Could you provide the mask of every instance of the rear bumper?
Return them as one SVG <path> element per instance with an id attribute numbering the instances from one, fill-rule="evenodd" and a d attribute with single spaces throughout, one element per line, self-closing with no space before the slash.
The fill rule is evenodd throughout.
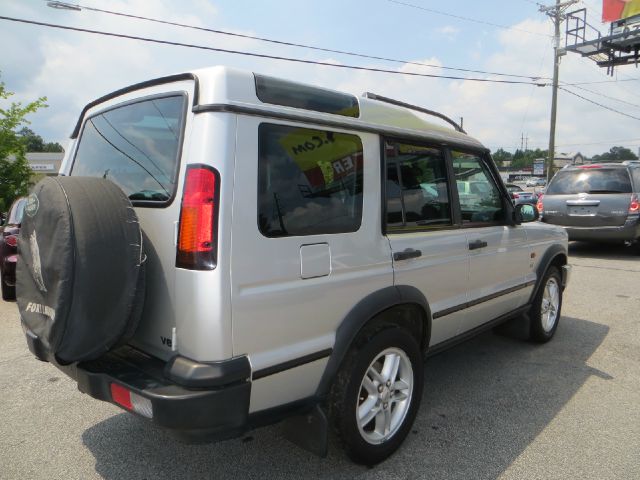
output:
<path id="1" fill-rule="evenodd" d="M 247 378 L 240 378 L 238 369 L 230 376 L 231 382 L 226 383 L 217 377 L 218 386 L 203 388 L 187 388 L 167 378 L 169 371 L 167 367 L 176 362 L 167 363 L 127 346 L 109 353 L 96 361 L 67 365 L 60 365 L 52 361 L 55 366 L 77 381 L 78 389 L 94 398 L 115 404 L 132 413 L 137 413 L 115 402 L 112 396 L 112 384 L 118 385 L 149 401 L 152 407 L 150 417 L 142 415 L 153 423 L 165 428 L 178 437 L 188 442 L 207 442 L 235 437 L 247 430 L 251 385 Z M 46 350 L 35 335 L 26 331 L 28 347 L 37 358 L 46 359 Z M 206 367 L 211 364 L 197 364 L 191 364 Z M 183 383 L 190 383 L 190 379 L 183 379 Z"/>
<path id="2" fill-rule="evenodd" d="M 616 242 L 629 241 L 633 241 L 640 238 L 640 222 L 637 216 L 626 220 L 625 224 L 621 226 L 609 227 L 571 227 L 559 225 L 563 227 L 568 234 L 569 240 L 584 241 Z"/>

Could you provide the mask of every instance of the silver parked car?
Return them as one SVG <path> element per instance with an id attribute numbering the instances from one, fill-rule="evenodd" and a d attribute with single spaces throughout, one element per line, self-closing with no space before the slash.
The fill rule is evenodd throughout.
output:
<path id="1" fill-rule="evenodd" d="M 567 235 L 562 228 L 541 223 L 533 205 L 514 205 L 486 148 L 451 120 L 452 130 L 432 124 L 415 115 L 421 108 L 371 94 L 362 97 L 233 69 L 218 67 L 152 80 L 120 90 L 89 103 L 81 114 L 59 177 L 48 177 L 34 187 L 24 211 L 18 266 L 18 304 L 29 349 L 76 380 L 81 392 L 116 405 L 190 441 L 213 441 L 237 436 L 254 427 L 286 419 L 286 437 L 317 453 L 326 454 L 329 433 L 335 434 L 353 460 L 374 465 L 393 453 L 411 430 L 423 396 L 424 358 L 509 319 L 528 316 L 530 339 L 542 343 L 551 340 L 560 322 L 563 292 L 569 276 Z"/>
<path id="2" fill-rule="evenodd" d="M 554 176 L 538 206 L 543 222 L 563 226 L 567 232 L 570 240 L 601 242 L 637 242 L 640 238 L 640 165 L 632 164 L 603 163 L 597 164 L 566 167 Z"/>

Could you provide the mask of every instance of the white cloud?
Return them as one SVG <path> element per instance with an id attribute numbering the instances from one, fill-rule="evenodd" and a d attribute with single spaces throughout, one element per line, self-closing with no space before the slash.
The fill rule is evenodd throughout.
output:
<path id="1" fill-rule="evenodd" d="M 154 77 L 216 64 L 225 64 L 359 94 L 370 91 L 438 110 L 453 118 L 463 117 L 466 130 L 494 150 L 499 147 L 510 149 L 518 147 L 522 133 L 528 136 L 530 146 L 547 148 L 549 126 L 550 88 L 395 75 L 271 61 L 205 51 L 154 45 L 140 42 L 12 24 L 4 24 L 0 34 L 0 44 L 5 45 L 0 65 L 6 85 L 17 93 L 17 99 L 30 99 L 43 95 L 48 95 L 50 107 L 33 116 L 33 128 L 47 139 L 64 142 L 84 104 L 97 97 L 126 85 Z M 276 47 L 244 39 L 182 29 L 88 12 L 57 12 L 42 6 L 14 2 L 5 7 L 6 14 L 36 19 L 46 17 L 47 21 L 156 38 L 175 38 L 182 42 L 297 57 L 318 59 L 317 55 L 282 46 Z M 561 92 L 559 100 L 557 143 L 560 150 L 579 150 L 588 154 L 601 153 L 612 145 L 586 145 L 599 141 L 640 138 L 637 121 L 623 117 Z M 470 43 L 469 56 L 481 70 L 516 73 L 533 76 L 550 76 L 552 48 L 549 38 L 506 29 Z M 143 0 L 112 0 L 99 7 L 203 26 L 219 23 L 219 8 L 205 0 L 190 0 L 177 4 L 168 0 L 150 2 Z M 607 80 L 606 76 L 587 60 L 570 54 L 562 59 L 561 80 L 568 83 L 589 80 Z M 442 68 L 450 63 L 446 58 L 429 57 L 416 61 L 435 66 L 373 64 L 368 65 L 406 72 L 455 75 L 464 74 Z M 630 83 L 625 91 L 615 84 L 603 84 L 584 87 L 639 104 Z M 527 20 L 514 27 L 544 34 L 550 33 L 550 21 Z M 599 101 L 633 114 L 632 107 L 595 97 Z M 441 34 L 456 34 L 455 27 L 443 27 Z M 339 58 L 324 58 L 327 63 L 342 63 Z M 487 47 L 491 43 L 495 53 L 487 55 Z M 468 74 L 483 78 L 502 78 L 479 74 Z M 575 90 L 585 96 L 594 96 L 586 91 Z M 198 16 L 179 12 L 199 11 Z M 350 58 L 343 63 L 356 63 Z"/>

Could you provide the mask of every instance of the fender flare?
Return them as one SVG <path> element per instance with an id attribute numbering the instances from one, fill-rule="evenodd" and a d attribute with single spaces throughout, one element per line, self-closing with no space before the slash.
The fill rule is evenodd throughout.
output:
<path id="1" fill-rule="evenodd" d="M 554 244 L 547 249 L 538 265 L 536 272 L 536 283 L 528 303 L 532 303 L 542 285 L 542 280 L 550 265 L 559 257 L 564 257 L 563 264 L 566 264 L 568 255 L 567 250 L 565 247 L 559 244 Z"/>
<path id="2" fill-rule="evenodd" d="M 344 358 L 360 330 L 373 318 L 384 311 L 398 305 L 414 304 L 419 306 L 425 314 L 426 322 L 423 340 L 428 344 L 431 331 L 431 312 L 426 298 L 421 291 L 414 287 L 405 285 L 390 286 L 371 293 L 358 302 L 343 319 L 337 329 L 333 349 L 318 386 L 316 396 L 321 398 L 328 393 L 334 378 Z"/>

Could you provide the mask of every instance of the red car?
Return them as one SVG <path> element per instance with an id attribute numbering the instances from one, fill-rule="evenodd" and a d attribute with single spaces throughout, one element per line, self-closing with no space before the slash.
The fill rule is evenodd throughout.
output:
<path id="1" fill-rule="evenodd" d="M 1 230 L 0 237 L 0 283 L 3 300 L 15 300 L 16 296 L 15 288 L 16 274 L 17 248 L 17 237 L 19 233 L 23 214 L 27 199 L 23 197 L 16 199 L 7 213 L 6 222 Z"/>

